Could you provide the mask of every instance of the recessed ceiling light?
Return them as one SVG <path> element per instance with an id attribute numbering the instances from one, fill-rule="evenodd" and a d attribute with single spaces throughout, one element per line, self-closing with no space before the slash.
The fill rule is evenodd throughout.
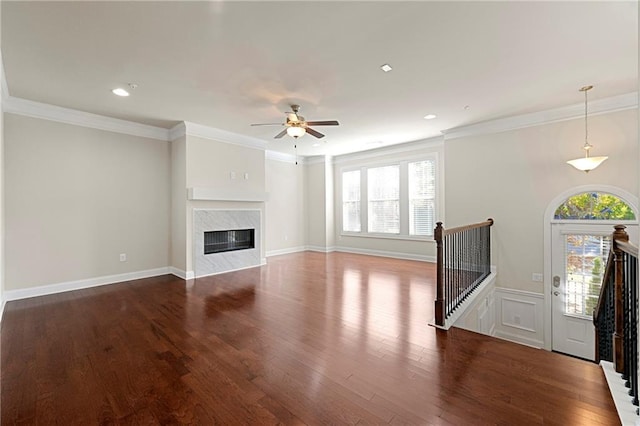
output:
<path id="1" fill-rule="evenodd" d="M 317 143 L 313 143 L 312 146 L 314 147 L 318 147 L 322 144 L 315 142 Z"/>
<path id="2" fill-rule="evenodd" d="M 428 114 L 423 118 L 428 120 L 435 119 L 437 116 L 435 114 Z"/>
<path id="3" fill-rule="evenodd" d="M 383 64 L 380 68 L 386 73 L 392 70 L 392 67 L 388 64 Z"/>
<path id="4" fill-rule="evenodd" d="M 129 92 L 126 90 L 122 88 L 117 88 L 112 90 L 112 93 L 118 96 L 125 97 L 129 96 Z"/>

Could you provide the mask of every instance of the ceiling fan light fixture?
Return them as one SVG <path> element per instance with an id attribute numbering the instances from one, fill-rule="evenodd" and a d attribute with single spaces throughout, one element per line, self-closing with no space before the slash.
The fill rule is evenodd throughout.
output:
<path id="1" fill-rule="evenodd" d="M 591 157 L 589 155 L 589 151 L 593 146 L 588 143 L 588 132 L 587 119 L 588 115 L 587 102 L 587 92 L 593 88 L 592 84 L 581 88 L 578 90 L 585 93 L 585 121 L 584 119 L 585 126 L 585 141 L 582 148 L 585 150 L 585 157 L 567 161 L 566 163 L 581 171 L 588 172 L 596 168 L 606 160 L 609 158 L 607 156 Z"/>
<path id="2" fill-rule="evenodd" d="M 287 134 L 292 137 L 296 138 L 296 139 L 302 136 L 306 133 L 305 128 L 300 126 L 291 126 L 287 128 Z"/>

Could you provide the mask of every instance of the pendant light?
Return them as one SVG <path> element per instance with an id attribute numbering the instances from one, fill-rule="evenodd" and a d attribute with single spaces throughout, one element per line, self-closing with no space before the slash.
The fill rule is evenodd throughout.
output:
<path id="1" fill-rule="evenodd" d="M 585 98 L 585 142 L 583 148 L 585 151 L 585 157 L 567 161 L 567 163 L 579 170 L 587 173 L 596 168 L 603 162 L 609 158 L 607 156 L 593 157 L 589 157 L 589 151 L 593 146 L 588 143 L 588 137 L 587 114 L 588 111 L 587 106 L 587 92 L 594 87 L 590 85 L 581 88 L 579 91 L 584 92 Z"/>

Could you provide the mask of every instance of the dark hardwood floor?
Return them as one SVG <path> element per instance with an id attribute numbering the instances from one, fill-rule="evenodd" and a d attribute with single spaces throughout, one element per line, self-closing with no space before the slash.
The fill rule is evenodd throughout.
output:
<path id="1" fill-rule="evenodd" d="M 592 363 L 456 329 L 445 332 L 426 325 L 433 316 L 434 266 L 426 263 L 340 253 L 324 254 L 307 252 L 269 258 L 267 266 L 186 282 L 170 275 L 7 303 L 1 330 L 1 424 L 80 425 L 105 424 L 287 424 L 536 425 L 611 425 L 620 424 L 601 369 Z"/>

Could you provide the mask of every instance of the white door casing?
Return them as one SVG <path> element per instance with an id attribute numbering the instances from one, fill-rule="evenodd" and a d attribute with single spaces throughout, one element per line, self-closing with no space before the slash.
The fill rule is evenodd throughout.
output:
<path id="1" fill-rule="evenodd" d="M 557 223 L 561 222 L 567 225 L 574 225 L 603 226 L 608 229 L 607 234 L 612 234 L 614 225 L 621 223 L 625 225 L 632 241 L 638 241 L 638 221 L 633 222 L 625 221 L 558 221 L 554 219 L 554 214 L 559 205 L 571 196 L 586 192 L 600 192 L 612 194 L 620 198 L 631 206 L 637 218 L 640 217 L 638 211 L 638 197 L 622 189 L 607 185 L 582 185 L 565 191 L 554 198 L 548 205 L 545 211 L 543 235 L 544 241 L 544 346 L 545 350 L 553 350 L 553 329 L 552 325 L 553 315 L 553 291 L 557 291 L 553 286 L 553 279 L 554 273 L 552 264 L 553 226 Z M 586 234 L 590 233 L 583 229 Z"/>

